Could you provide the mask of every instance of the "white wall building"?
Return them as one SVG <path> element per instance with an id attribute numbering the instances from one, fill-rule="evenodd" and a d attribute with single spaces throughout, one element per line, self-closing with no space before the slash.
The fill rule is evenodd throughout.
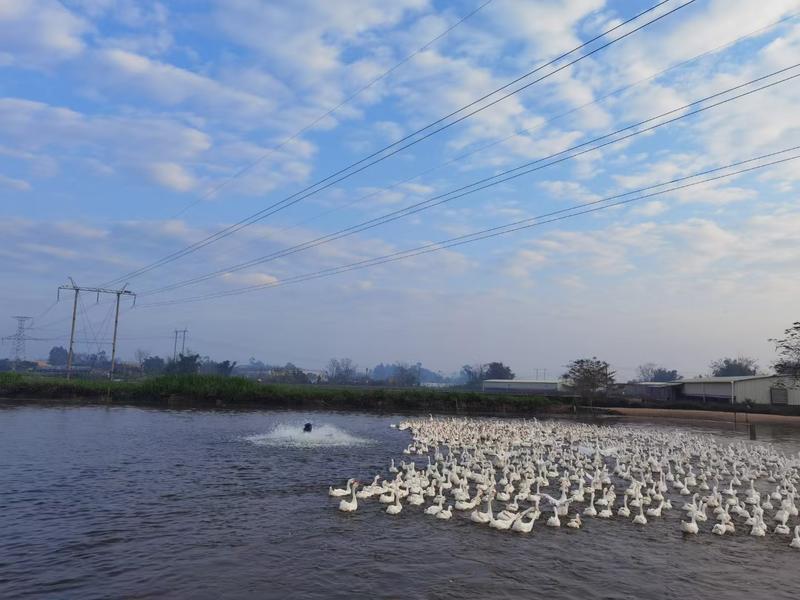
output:
<path id="1" fill-rule="evenodd" d="M 559 381 L 537 380 L 522 379 L 504 380 L 494 379 L 496 380 L 483 380 L 483 392 L 507 392 L 530 393 L 555 393 L 563 390 L 563 384 Z"/>
<path id="2" fill-rule="evenodd" d="M 750 402 L 755 404 L 800 405 L 800 383 L 796 382 L 789 378 L 773 375 L 758 375 L 754 376 L 716 377 L 686 379 L 679 381 L 682 385 L 681 395 L 686 398 L 718 401 L 723 400 L 733 403 L 741 403 Z"/>

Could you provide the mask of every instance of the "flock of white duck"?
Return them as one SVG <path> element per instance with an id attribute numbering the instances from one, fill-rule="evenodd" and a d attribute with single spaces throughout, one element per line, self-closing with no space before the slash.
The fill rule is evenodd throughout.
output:
<path id="1" fill-rule="evenodd" d="M 671 431 L 574 423 L 483 419 L 430 419 L 407 420 L 397 427 L 412 432 L 412 441 L 403 453 L 413 457 L 396 465 L 392 458 L 388 478 L 377 474 L 369 486 L 350 478 L 344 488 L 329 488 L 329 496 L 342 497 L 338 509 L 347 512 L 356 511 L 360 502 L 376 497 L 388 514 L 397 515 L 407 506 L 424 506 L 423 513 L 445 521 L 460 511 L 473 522 L 501 530 L 530 533 L 541 516 L 546 526 L 580 529 L 584 518 L 625 519 L 642 526 L 671 512 L 683 515 L 680 526 L 685 535 L 707 530 L 721 536 L 743 531 L 753 536 L 785 536 L 791 548 L 800 549 L 800 529 L 797 500 L 800 477 L 800 457 L 783 455 L 768 446 L 745 443 L 722 443 L 712 438 Z"/>

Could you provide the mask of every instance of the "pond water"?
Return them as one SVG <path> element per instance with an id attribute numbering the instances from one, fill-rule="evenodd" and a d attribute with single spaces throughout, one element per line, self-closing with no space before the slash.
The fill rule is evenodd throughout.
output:
<path id="1" fill-rule="evenodd" d="M 777 536 L 755 539 L 743 532 L 721 538 L 708 533 L 684 538 L 677 526 L 682 510 L 640 528 L 626 522 L 587 519 L 582 530 L 551 529 L 539 522 L 528 536 L 476 526 L 459 513 L 451 521 L 434 520 L 411 506 L 393 518 L 377 502 L 363 503 L 356 513 L 340 513 L 326 489 L 354 475 L 366 481 L 386 470 L 390 457 L 399 461 L 411 435 L 388 426 L 401 418 L 354 413 L 159 410 L 124 407 L 56 407 L 21 405 L 0 407 L 0 598 L 14 598 L 511 598 L 796 599 L 800 596 L 800 552 L 788 548 L 788 539 Z M 800 452 L 800 430 L 772 425 L 758 426 L 759 442 L 776 444 L 786 452 Z M 659 424 L 613 419 L 640 427 L 674 427 L 735 439 L 747 440 L 747 429 L 734 430 L 731 425 Z M 300 433 L 307 420 L 316 424 L 311 436 Z"/>

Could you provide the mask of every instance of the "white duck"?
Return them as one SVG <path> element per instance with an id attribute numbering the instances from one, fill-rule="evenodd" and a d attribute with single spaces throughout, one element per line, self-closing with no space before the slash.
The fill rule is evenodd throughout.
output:
<path id="1" fill-rule="evenodd" d="M 452 505 L 448 505 L 447 509 L 442 510 L 437 513 L 436 516 L 437 519 L 448 520 L 452 517 Z"/>
<path id="2" fill-rule="evenodd" d="M 400 499 L 399 495 L 395 494 L 393 503 L 388 505 L 386 509 L 387 514 L 395 515 L 399 514 L 402 510 L 402 504 L 400 503 Z"/>
<path id="3" fill-rule="evenodd" d="M 574 529 L 578 529 L 581 527 L 582 523 L 580 516 L 580 514 L 576 513 L 574 517 L 568 521 L 567 526 L 568 527 Z"/>
<path id="4" fill-rule="evenodd" d="M 800 549 L 800 525 L 796 525 L 794 529 L 794 536 L 789 545 L 792 548 L 796 549 Z"/>
<path id="5" fill-rule="evenodd" d="M 491 522 L 493 520 L 492 503 L 492 497 L 490 494 L 487 499 L 487 506 L 485 511 L 474 510 L 470 515 L 470 520 L 474 522 L 483 524 Z"/>
<path id="6" fill-rule="evenodd" d="M 786 523 L 788 519 L 788 515 L 785 514 L 783 518 L 779 522 L 774 529 L 774 534 L 786 535 L 790 535 L 792 530 L 788 527 Z"/>
<path id="7" fill-rule="evenodd" d="M 532 531 L 534 523 L 538 515 L 535 514 L 530 518 L 526 520 L 525 518 L 530 512 L 535 510 L 535 507 L 530 507 L 517 515 L 512 524 L 511 529 L 516 532 L 525 533 L 529 533 Z"/>
<path id="8" fill-rule="evenodd" d="M 489 523 L 489 527 L 500 530 L 506 530 L 510 529 L 516 519 L 516 515 L 511 518 L 493 518 Z"/>
<path id="9" fill-rule="evenodd" d="M 558 506 L 553 504 L 553 516 L 549 517 L 547 521 L 546 520 L 546 525 L 552 527 L 560 527 L 561 523 L 558 514 Z"/>
<path id="10" fill-rule="evenodd" d="M 623 505 L 617 511 L 618 516 L 626 517 L 630 517 L 630 510 L 628 506 L 627 500 L 628 496 L 623 494 Z"/>
<path id="11" fill-rule="evenodd" d="M 647 516 L 654 517 L 662 517 L 662 511 L 664 507 L 664 502 L 663 498 L 657 507 L 652 507 L 648 508 L 646 512 Z"/>
<path id="12" fill-rule="evenodd" d="M 329 486 L 329 496 L 334 497 L 341 497 L 349 495 L 351 492 L 352 485 L 356 480 L 352 478 L 347 480 L 346 487 L 336 489 Z"/>
<path id="13" fill-rule="evenodd" d="M 767 528 L 766 524 L 761 516 L 757 516 L 753 525 L 750 532 L 750 535 L 758 537 L 764 537 L 767 532 Z"/>
<path id="14" fill-rule="evenodd" d="M 442 511 L 444 499 L 442 497 L 442 501 L 436 503 L 429 506 L 425 509 L 424 513 L 428 515 L 435 515 Z"/>
<path id="15" fill-rule="evenodd" d="M 595 493 L 593 489 L 591 492 L 589 505 L 582 511 L 585 516 L 593 516 L 591 517 L 597 516 L 597 511 L 594 505 L 595 497 Z"/>
<path id="16" fill-rule="evenodd" d="M 356 494 L 356 489 L 358 486 L 358 482 L 354 482 L 352 486 L 352 497 L 350 500 L 342 499 L 339 505 L 339 510 L 345 512 L 353 512 L 357 510 L 358 504 Z"/>
<path id="17" fill-rule="evenodd" d="M 727 533 L 727 529 L 726 524 L 722 523 L 715 523 L 712 529 L 712 533 L 716 535 L 723 535 Z"/>
<path id="18" fill-rule="evenodd" d="M 691 512 L 691 520 L 688 522 L 681 520 L 681 531 L 685 533 L 692 534 L 698 534 L 699 528 L 696 519 L 696 514 L 693 512 Z"/>

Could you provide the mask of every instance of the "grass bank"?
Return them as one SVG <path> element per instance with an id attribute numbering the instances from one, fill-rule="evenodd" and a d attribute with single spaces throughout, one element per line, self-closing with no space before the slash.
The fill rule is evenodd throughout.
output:
<path id="1" fill-rule="evenodd" d="M 265 385 L 244 378 L 201 375 L 180 375 L 160 376 L 132 382 L 50 378 L 3 372 L 0 376 L 0 398 L 33 401 L 111 402 L 125 404 L 141 404 L 171 406 L 244 406 L 289 409 L 371 410 L 389 412 L 426 412 L 471 414 L 484 413 L 521 414 L 539 412 L 559 412 L 570 409 L 557 400 L 538 396 L 489 395 L 475 392 L 419 388 L 391 389 L 364 387 L 339 388 L 314 385 Z"/>

